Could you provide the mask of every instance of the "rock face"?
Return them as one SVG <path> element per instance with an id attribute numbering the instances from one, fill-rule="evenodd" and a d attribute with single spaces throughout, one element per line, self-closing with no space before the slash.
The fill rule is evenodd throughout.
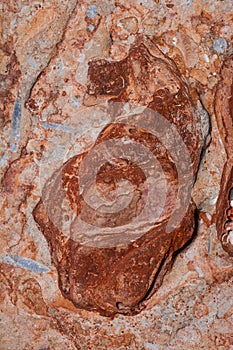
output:
<path id="1" fill-rule="evenodd" d="M 139 312 L 162 282 L 165 273 L 170 269 L 174 255 L 192 237 L 195 226 L 194 214 L 195 206 L 191 198 L 191 190 L 197 173 L 204 137 L 202 133 L 200 112 L 191 97 L 187 84 L 183 81 L 175 64 L 160 52 L 153 42 L 146 39 L 139 38 L 137 43 L 132 46 L 127 57 L 121 61 L 111 62 L 102 59 L 89 61 L 87 91 L 85 97 L 85 105 L 107 104 L 107 112 L 111 117 L 111 123 L 107 124 L 99 134 L 95 143 L 88 151 L 72 157 L 54 173 L 44 186 L 42 198 L 33 212 L 34 218 L 39 225 L 49 244 L 53 261 L 58 271 L 60 289 L 63 295 L 73 302 L 75 306 L 89 310 L 95 310 L 107 316 L 119 313 L 130 315 Z M 31 112 L 36 104 L 36 93 L 39 89 L 35 86 L 28 102 Z M 128 115 L 126 109 L 132 109 Z M 42 103 L 40 109 L 44 108 Z"/>
<path id="2" fill-rule="evenodd" d="M 233 257 L 233 179 L 233 155 L 232 151 L 233 147 L 233 55 L 231 55 L 224 63 L 222 70 L 222 79 L 217 88 L 216 95 L 215 109 L 218 125 L 222 140 L 226 149 L 227 159 L 223 172 L 220 192 L 217 204 L 217 222 L 216 224 L 218 235 L 224 249 Z"/>
<path id="3" fill-rule="evenodd" d="M 0 215 L 0 340 L 0 349 L 61 350 L 150 350 L 233 349 L 233 304 L 232 291 L 233 275 L 232 234 L 232 65 L 233 42 L 232 0 L 131 0 L 20 0 L 2 0 L 0 7 Z"/>

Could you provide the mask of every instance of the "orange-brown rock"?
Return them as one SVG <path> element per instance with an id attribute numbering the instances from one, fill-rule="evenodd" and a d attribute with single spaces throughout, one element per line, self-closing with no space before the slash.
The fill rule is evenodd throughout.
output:
<path id="1" fill-rule="evenodd" d="M 89 82 L 85 99 L 95 96 L 97 103 L 107 102 L 112 121 L 100 133 L 94 145 L 88 151 L 71 158 L 48 180 L 43 190 L 42 198 L 34 210 L 33 214 L 48 242 L 53 260 L 59 275 L 59 286 L 62 294 L 80 308 L 95 310 L 104 315 L 109 316 L 119 313 L 130 315 L 137 313 L 146 306 L 146 302 L 161 284 L 164 276 L 171 266 L 175 254 L 192 237 L 195 227 L 195 206 L 191 199 L 190 193 L 198 168 L 203 141 L 200 119 L 196 105 L 192 101 L 187 85 L 182 79 L 174 63 L 160 52 L 154 44 L 147 40 L 140 39 L 131 49 L 125 60 L 114 62 L 95 59 L 90 61 L 88 73 Z M 125 117 L 125 109 L 134 107 L 133 112 Z M 125 182 L 130 183 L 130 196 L 125 187 Z M 145 211 L 148 215 L 142 219 L 138 219 Z M 114 207 L 113 203 L 123 201 L 118 207 Z M 100 201 L 95 190 L 102 196 Z M 131 199 L 124 201 L 126 195 Z"/>

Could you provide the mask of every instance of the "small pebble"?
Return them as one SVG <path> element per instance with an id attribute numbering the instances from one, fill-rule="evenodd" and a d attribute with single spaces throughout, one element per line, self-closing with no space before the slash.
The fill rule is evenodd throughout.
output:
<path id="1" fill-rule="evenodd" d="M 86 16 L 87 14 L 87 17 L 91 18 L 95 18 L 98 14 L 98 10 L 97 6 L 93 5 L 89 5 L 87 9 Z"/>
<path id="2" fill-rule="evenodd" d="M 233 230 L 233 221 L 230 221 L 225 224 L 225 229 L 228 231 Z"/>
<path id="3" fill-rule="evenodd" d="M 233 221 L 233 208 L 231 205 L 229 209 L 228 207 L 226 214 L 227 214 L 227 218 Z"/>
<path id="4" fill-rule="evenodd" d="M 233 207 L 233 189 L 232 187 L 229 194 L 230 206 Z"/>
<path id="5" fill-rule="evenodd" d="M 224 38 L 220 38 L 216 40 L 215 40 L 213 44 L 213 47 L 214 51 L 218 52 L 219 53 L 224 53 L 226 51 L 227 47 L 227 43 L 225 39 Z"/>
<path id="6" fill-rule="evenodd" d="M 229 234 L 229 240 L 232 246 L 233 244 L 233 231 L 230 231 Z"/>
<path id="7" fill-rule="evenodd" d="M 88 26 L 88 30 L 92 32 L 95 28 L 94 25 L 92 25 L 92 24 Z"/>

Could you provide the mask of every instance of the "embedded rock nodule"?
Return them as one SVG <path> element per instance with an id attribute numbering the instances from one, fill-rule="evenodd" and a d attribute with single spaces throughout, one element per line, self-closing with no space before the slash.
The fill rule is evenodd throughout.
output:
<path id="1" fill-rule="evenodd" d="M 33 215 L 48 242 L 53 260 L 59 274 L 59 287 L 64 297 L 72 301 L 79 308 L 96 311 L 108 317 L 118 313 L 129 315 L 135 314 L 145 307 L 146 302 L 161 284 L 165 274 L 171 267 L 174 254 L 190 240 L 195 228 L 195 207 L 190 194 L 197 172 L 204 140 L 198 108 L 192 99 L 188 88 L 174 63 L 164 55 L 159 50 L 152 42 L 140 39 L 130 50 L 127 57 L 121 61 L 111 62 L 101 59 L 94 59 L 89 61 L 87 90 L 84 100 L 86 108 L 91 105 L 103 105 L 112 119 L 99 134 L 95 142 L 90 149 L 69 159 L 52 176 L 44 186 L 41 200 L 33 211 Z"/>

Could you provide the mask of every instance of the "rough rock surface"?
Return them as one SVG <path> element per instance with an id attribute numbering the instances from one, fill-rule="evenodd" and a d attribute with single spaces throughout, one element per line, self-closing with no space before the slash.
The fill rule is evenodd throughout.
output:
<path id="1" fill-rule="evenodd" d="M 230 227 L 232 216 L 230 208 L 230 194 L 232 174 L 232 102 L 232 0 L 214 1 L 114 1 L 10 1 L 3 0 L 1 7 L 2 14 L 0 23 L 1 133 L 0 149 L 1 181 L 1 250 L 0 255 L 1 349 L 201 349 L 233 349 L 233 327 L 232 294 L 233 266 Z M 190 229 L 180 221 L 179 233 L 157 236 L 159 230 L 152 226 L 152 236 L 161 238 L 152 261 L 148 262 L 145 270 L 150 272 L 141 280 L 142 288 L 123 296 L 125 305 L 117 304 L 122 313 L 141 312 L 134 316 L 117 315 L 112 319 L 84 309 L 91 308 L 103 313 L 115 314 L 114 302 L 122 302 L 115 278 L 123 285 L 127 282 L 129 261 L 116 272 L 110 260 L 104 259 L 99 262 L 93 260 L 86 266 L 102 266 L 102 262 L 110 265 L 108 285 L 102 274 L 95 292 L 85 296 L 86 305 L 82 305 L 85 291 L 90 292 L 89 282 L 95 282 L 96 270 L 80 287 L 71 281 L 77 282 L 81 255 L 80 241 L 84 240 L 82 255 L 87 264 L 87 254 L 93 250 L 116 251 L 116 257 L 127 253 L 118 245 L 113 249 L 109 234 L 102 243 L 111 247 L 93 246 L 85 225 L 96 220 L 96 211 L 86 210 L 76 186 L 80 184 L 75 180 L 72 188 L 70 164 L 76 164 L 87 154 L 95 155 L 94 150 L 119 132 L 125 141 L 148 138 L 147 145 L 155 142 L 160 151 L 150 152 L 167 162 L 162 171 L 170 186 L 178 185 L 177 171 L 182 170 L 170 155 L 169 138 L 162 138 L 163 129 L 154 136 L 151 129 L 135 127 L 133 136 L 127 137 L 129 131 L 119 119 L 123 107 L 127 113 L 127 126 L 133 117 L 144 114 L 140 106 L 145 106 L 177 127 L 185 146 L 182 150 L 189 150 L 194 167 L 193 178 L 187 181 L 192 189 L 192 198 L 198 210 L 196 215 L 197 229 L 193 236 L 193 204 L 185 214 L 190 223 Z M 145 172 L 133 160 L 126 163 L 119 158 L 114 164 L 102 164 L 97 175 L 97 188 L 104 202 L 94 200 L 98 208 L 110 209 L 107 204 L 128 188 L 133 204 L 138 203 L 137 212 L 133 209 L 121 215 L 129 221 L 145 207 L 143 194 L 148 195 L 150 182 L 145 180 Z M 73 221 L 68 218 L 79 208 L 85 223 L 84 230 L 71 230 Z M 106 230 L 106 216 L 114 227 L 120 218 L 109 210 L 108 214 L 100 215 L 97 228 Z M 62 229 L 56 219 L 57 232 L 43 227 L 49 211 L 50 218 L 64 219 Z M 169 196 L 171 207 L 165 198 L 162 215 L 165 221 L 170 217 L 175 199 Z M 70 209 L 63 193 L 59 188 L 64 183 L 73 195 Z M 187 96 L 185 105 L 173 104 L 175 91 Z M 147 239 L 138 230 L 127 247 Z M 91 185 L 82 193 L 89 202 L 96 193 Z M 181 247 L 190 240 L 178 254 L 171 269 L 170 259 L 176 250 Z M 199 158 L 204 136 L 208 133 L 205 148 L 198 168 Z M 146 290 L 149 291 L 145 310 L 141 309 Z M 139 259 L 133 259 L 131 266 L 137 270 Z M 142 60 L 147 56 L 147 68 L 143 69 Z M 47 213 L 40 218 L 43 202 Z M 130 204 L 122 194 L 123 207 Z M 58 188 L 51 180 L 58 175 Z M 79 301 L 76 288 L 83 289 Z M 156 73 L 157 81 L 152 74 L 156 67 L 161 68 Z M 110 178 L 106 184 L 104 176 L 107 172 Z M 66 281 L 72 288 L 66 292 Z M 168 185 L 169 194 L 176 194 Z M 88 164 L 95 164 L 94 156 Z M 149 269 L 152 264 L 155 274 Z M 144 52 L 140 58 L 141 48 Z"/>

